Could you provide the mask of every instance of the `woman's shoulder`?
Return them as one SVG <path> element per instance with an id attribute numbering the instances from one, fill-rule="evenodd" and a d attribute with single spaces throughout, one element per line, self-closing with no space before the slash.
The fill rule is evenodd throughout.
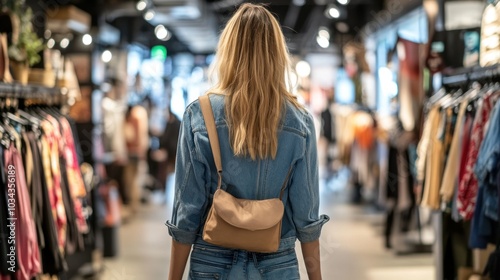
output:
<path id="1" fill-rule="evenodd" d="M 309 111 L 303 107 L 297 107 L 293 104 L 291 102 L 287 102 L 286 107 L 284 122 L 284 129 L 292 130 L 296 132 L 305 137 L 311 133 L 311 125 L 314 125 L 313 118 Z"/>
<path id="2" fill-rule="evenodd" d="M 193 131 L 200 130 L 204 130 L 205 128 L 203 116 L 199 99 L 193 101 L 186 107 L 183 119 L 183 121 L 190 120 Z M 224 96 L 217 94 L 210 94 L 209 96 L 215 121 L 217 125 L 225 124 L 224 113 Z"/>

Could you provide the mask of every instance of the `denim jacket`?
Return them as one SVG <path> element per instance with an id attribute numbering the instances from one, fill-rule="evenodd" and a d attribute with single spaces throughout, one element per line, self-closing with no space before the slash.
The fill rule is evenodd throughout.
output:
<path id="1" fill-rule="evenodd" d="M 282 199 L 285 208 L 282 224 L 281 239 L 297 238 L 302 242 L 310 242 L 319 239 L 322 226 L 330 219 L 325 215 L 319 216 L 319 196 L 317 150 L 314 123 L 311 115 L 288 104 L 279 134 L 277 155 L 275 159 L 253 160 L 248 157 L 239 157 L 235 156 L 230 145 L 228 127 L 225 116 L 224 96 L 211 93 L 210 97 L 219 138 L 223 171 L 223 188 L 237 198 L 248 199 L 266 199 L 279 197 L 281 188 L 289 171 L 292 172 Z M 175 180 L 175 193 L 172 220 L 165 222 L 174 241 L 191 245 L 201 238 L 203 228 L 217 185 L 217 173 L 199 101 L 197 100 L 187 106 L 182 122 L 177 154 Z"/>

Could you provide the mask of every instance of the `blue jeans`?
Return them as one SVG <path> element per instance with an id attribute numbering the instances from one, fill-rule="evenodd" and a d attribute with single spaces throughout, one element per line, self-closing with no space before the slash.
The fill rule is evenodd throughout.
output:
<path id="1" fill-rule="evenodd" d="M 282 246 L 277 252 L 268 254 L 260 253 L 253 253 L 245 251 L 227 249 L 219 247 L 202 242 L 197 242 L 193 247 L 191 254 L 189 277 L 190 280 L 206 280 L 210 279 L 225 280 L 261 280 L 300 280 L 298 262 L 294 247 L 286 246 Z"/>

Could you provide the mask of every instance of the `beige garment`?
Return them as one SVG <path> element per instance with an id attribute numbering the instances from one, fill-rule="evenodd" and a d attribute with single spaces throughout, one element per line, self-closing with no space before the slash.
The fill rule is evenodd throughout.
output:
<path id="1" fill-rule="evenodd" d="M 442 170 L 441 165 L 442 167 L 443 153 L 443 142 L 439 139 L 438 130 L 443 124 L 445 120 L 440 113 L 440 109 L 439 106 L 434 106 L 431 110 L 428 120 L 428 134 L 426 139 L 427 143 L 420 143 L 418 149 L 420 155 L 424 155 L 424 166 L 425 182 L 423 195 L 421 205 L 433 209 L 439 209 L 440 205 L 439 189 L 440 185 Z M 424 179 L 423 175 L 420 179 Z M 418 163 L 422 165 L 422 162 Z"/>
<path id="2" fill-rule="evenodd" d="M 138 179 L 139 161 L 131 160 L 127 162 L 124 168 L 123 180 L 125 185 L 125 190 L 129 199 L 130 206 L 135 209 L 139 205 L 140 199 L 138 196 L 138 192 L 139 188 L 138 183 Z"/>
<path id="3" fill-rule="evenodd" d="M 431 130 L 433 130 L 433 126 L 436 120 L 439 116 L 439 104 L 435 104 L 431 109 L 425 122 L 421 138 L 418 144 L 417 149 L 417 159 L 416 163 L 417 175 L 417 181 L 422 183 L 425 177 L 426 163 L 430 144 Z"/>
<path id="4" fill-rule="evenodd" d="M 448 153 L 448 158 L 446 166 L 444 170 L 443 180 L 441 184 L 440 193 L 442 197 L 443 202 L 450 202 L 453 196 L 458 175 L 459 168 L 461 147 L 460 142 L 460 137 L 462 133 L 463 125 L 464 118 L 468 103 L 469 103 L 469 99 L 466 99 L 462 101 L 460 105 L 460 109 L 458 114 L 453 136 L 452 144 Z"/>

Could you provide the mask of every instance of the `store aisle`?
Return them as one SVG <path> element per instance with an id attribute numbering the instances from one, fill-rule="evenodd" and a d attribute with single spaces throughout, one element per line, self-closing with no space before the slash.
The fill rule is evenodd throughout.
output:
<path id="1" fill-rule="evenodd" d="M 409 280 L 434 279 L 434 273 L 431 254 L 397 256 L 383 248 L 382 229 L 382 216 L 362 207 L 346 204 L 341 192 L 324 187 L 322 191 L 322 212 L 330 215 L 331 221 L 325 225 L 321 239 L 322 247 L 324 279 L 347 280 Z M 105 265 L 106 270 L 102 279 L 111 280 L 166 279 L 168 271 L 170 240 L 167 229 L 163 224 L 169 215 L 170 200 L 166 206 L 156 202 L 142 208 L 136 218 L 128 224 L 122 226 L 120 237 L 120 257 L 114 260 L 106 260 Z M 301 264 L 302 279 L 307 279 L 303 264 Z M 297 252 L 300 256 L 300 245 Z"/>

